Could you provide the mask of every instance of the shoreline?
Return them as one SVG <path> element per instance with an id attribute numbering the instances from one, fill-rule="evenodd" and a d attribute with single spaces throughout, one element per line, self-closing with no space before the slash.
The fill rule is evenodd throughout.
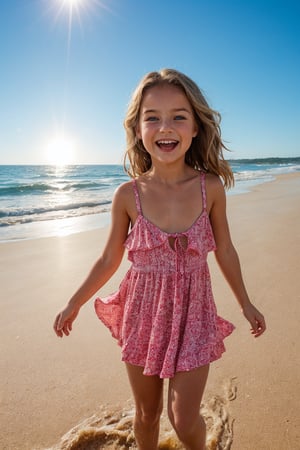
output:
<path id="1" fill-rule="evenodd" d="M 89 214 L 61 219 L 45 220 L 35 221 L 26 223 L 7 226 L 0 228 L 0 244 L 25 241 L 43 238 L 56 237 L 61 237 L 79 233 L 86 232 L 107 227 L 110 223 L 110 211 L 99 213 Z M 234 187 L 227 192 L 227 198 L 250 194 L 258 186 L 273 182 L 282 177 L 291 176 L 300 172 L 295 172 L 279 174 L 271 174 L 267 177 L 259 179 L 245 181 L 241 182 L 237 181 Z"/>
<path id="2" fill-rule="evenodd" d="M 28 450 L 48 448 L 58 443 L 63 435 L 83 420 L 101 412 L 101 404 L 122 410 L 132 398 L 124 366 L 120 359 L 120 350 L 108 331 L 101 325 L 94 312 L 92 300 L 84 306 L 70 336 L 61 340 L 54 335 L 52 325 L 55 315 L 85 276 L 104 244 L 108 231 L 106 227 L 65 236 L 42 238 L 2 243 L 0 257 L 3 269 L 0 274 L 2 293 L 0 307 L 1 343 L 1 417 L 0 448 L 4 450 Z M 210 405 L 218 421 L 216 406 L 226 408 L 224 412 L 234 421 L 232 450 L 283 450 L 293 450 L 300 445 L 300 408 L 296 393 L 300 390 L 299 374 L 300 368 L 297 347 L 300 338 L 298 320 L 300 313 L 299 291 L 300 287 L 298 274 L 300 237 L 299 227 L 300 173 L 279 175 L 274 181 L 257 185 L 246 195 L 234 195 L 227 198 L 229 219 L 233 240 L 240 257 L 245 281 L 251 298 L 266 317 L 268 329 L 265 335 L 255 341 L 250 334 L 248 327 L 212 256 L 209 261 L 214 293 L 219 314 L 237 325 L 232 336 L 225 340 L 226 352 L 221 359 L 212 364 L 204 399 L 205 406 Z M 101 296 L 105 296 L 117 288 L 129 266 L 125 257 L 117 272 L 101 291 Z"/>

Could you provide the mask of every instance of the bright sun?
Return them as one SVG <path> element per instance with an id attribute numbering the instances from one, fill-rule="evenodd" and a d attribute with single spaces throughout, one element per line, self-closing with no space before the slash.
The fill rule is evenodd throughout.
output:
<path id="1" fill-rule="evenodd" d="M 49 164 L 56 165 L 66 165 L 74 163 L 75 155 L 75 145 L 73 140 L 62 135 L 61 136 L 57 136 L 50 140 L 49 141 L 46 146 L 46 157 Z"/>
<path id="2" fill-rule="evenodd" d="M 84 0 L 62 0 L 62 2 L 64 5 L 68 5 L 72 6 L 72 5 L 76 6 L 74 5 L 79 5 L 80 3 L 84 3 Z"/>
<path id="3" fill-rule="evenodd" d="M 63 0 L 63 4 L 73 6 L 78 5 L 84 2 L 84 0 Z"/>
<path id="4" fill-rule="evenodd" d="M 61 16 L 68 16 L 68 30 L 70 36 L 71 30 L 74 20 L 77 19 L 81 28 L 82 24 L 82 20 L 84 16 L 88 16 L 93 17 L 101 10 L 108 12 L 112 12 L 110 8 L 106 4 L 107 0 L 39 0 L 46 4 L 45 5 L 50 13 L 50 11 L 54 12 L 55 21 Z"/>
<path id="5" fill-rule="evenodd" d="M 78 14 L 80 9 L 90 6 L 88 4 L 90 0 L 60 0 L 61 6 L 62 9 L 67 8 L 72 12 L 73 8 L 75 9 Z"/>

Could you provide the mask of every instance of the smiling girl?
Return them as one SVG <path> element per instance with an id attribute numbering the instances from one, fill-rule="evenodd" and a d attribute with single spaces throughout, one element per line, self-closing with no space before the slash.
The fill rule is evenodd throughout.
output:
<path id="1" fill-rule="evenodd" d="M 205 424 L 199 412 L 210 363 L 221 357 L 225 349 L 223 341 L 235 328 L 231 323 L 218 316 L 213 298 L 207 260 L 207 252 L 214 251 L 218 263 L 256 337 L 265 331 L 265 319 L 250 301 L 243 282 L 238 256 L 231 240 L 226 215 L 225 187 L 233 185 L 233 174 L 223 155 L 224 146 L 221 139 L 218 114 L 210 109 L 198 86 L 188 77 L 175 70 L 165 69 L 159 72 L 151 72 L 143 78 L 133 95 L 125 121 L 129 167 L 125 164 L 126 169 L 133 179 L 118 188 L 113 199 L 111 229 L 104 251 L 81 286 L 54 320 L 54 330 L 58 336 L 69 335 L 74 321 L 80 309 L 108 280 L 118 268 L 126 248 L 132 264 L 117 292 L 105 299 L 95 299 L 96 314 L 111 331 L 121 347 L 136 405 L 134 428 L 137 445 L 140 450 L 156 450 L 158 445 L 160 415 L 163 407 L 163 380 L 168 378 L 168 412 L 171 423 L 180 439 L 188 450 L 201 450 L 205 448 Z"/>

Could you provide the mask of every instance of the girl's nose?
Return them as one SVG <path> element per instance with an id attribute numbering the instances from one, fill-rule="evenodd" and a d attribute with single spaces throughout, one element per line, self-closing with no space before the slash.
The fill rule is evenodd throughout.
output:
<path id="1" fill-rule="evenodd" d="M 172 130 L 171 120 L 166 118 L 167 119 L 162 119 L 161 122 L 160 130 L 164 132 L 168 132 L 168 131 Z"/>

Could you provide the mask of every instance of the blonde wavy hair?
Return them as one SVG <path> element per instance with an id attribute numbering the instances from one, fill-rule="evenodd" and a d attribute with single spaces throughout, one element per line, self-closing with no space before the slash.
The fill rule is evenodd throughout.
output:
<path id="1" fill-rule="evenodd" d="M 165 84 L 174 85 L 183 91 L 191 105 L 194 113 L 194 117 L 198 128 L 198 132 L 185 156 L 185 161 L 190 167 L 220 176 L 222 178 L 225 188 L 231 188 L 234 184 L 234 178 L 233 173 L 227 161 L 224 159 L 223 150 L 228 150 L 222 141 L 220 126 L 221 117 L 219 113 L 211 109 L 201 91 L 194 81 L 182 73 L 173 69 L 163 69 L 158 72 L 151 72 L 145 75 L 134 92 L 131 99 L 124 122 L 124 126 L 126 131 L 126 152 L 124 158 L 124 168 L 130 177 L 134 178 L 148 171 L 152 165 L 151 157 L 144 147 L 141 140 L 137 139 L 136 132 L 140 114 L 141 105 L 145 92 L 152 87 Z M 127 159 L 129 160 L 129 166 L 128 168 Z"/>

